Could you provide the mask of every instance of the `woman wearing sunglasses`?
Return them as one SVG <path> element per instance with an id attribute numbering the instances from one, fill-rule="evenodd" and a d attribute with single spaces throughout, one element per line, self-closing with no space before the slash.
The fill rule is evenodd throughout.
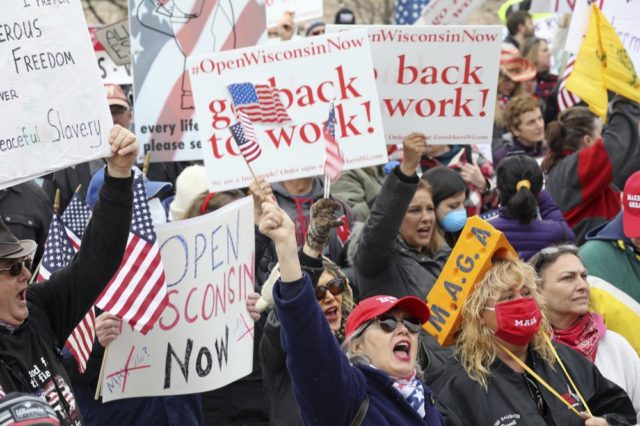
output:
<path id="1" fill-rule="evenodd" d="M 302 271 L 297 254 L 294 225 L 286 213 L 276 205 L 263 202 L 263 213 L 260 223 L 260 232 L 274 241 L 279 262 L 280 276 L 273 292 L 281 328 L 280 332 L 295 396 L 304 424 L 331 425 L 442 425 L 442 419 L 432 403 L 431 391 L 414 375 L 418 346 L 418 331 L 430 314 L 424 301 L 413 297 L 399 299 L 389 296 L 377 296 L 362 301 L 348 317 L 345 328 L 345 345 L 354 363 L 341 351 L 327 317 L 319 304 L 309 275 Z"/>
<path id="2" fill-rule="evenodd" d="M 637 420 L 640 424 L 640 359 L 634 349 L 624 337 L 606 328 L 603 318 L 595 312 L 589 312 L 590 293 L 586 270 L 578 255 L 578 247 L 571 245 L 561 245 L 546 248 L 537 253 L 530 261 L 540 278 L 538 284 L 546 303 L 550 321 L 554 332 L 554 340 L 570 347 L 595 364 L 604 376 L 624 389 L 632 401 L 636 412 Z"/>
<path id="3" fill-rule="evenodd" d="M 630 400 L 622 389 L 604 378 L 591 362 L 565 346 L 550 341 L 551 327 L 544 312 L 544 303 L 536 284 L 536 273 L 530 265 L 518 260 L 495 260 L 494 265 L 476 285 L 462 307 L 462 325 L 457 341 L 458 349 L 457 360 L 451 360 L 432 385 L 437 396 L 438 406 L 445 417 L 447 425 L 463 425 L 594 426 L 635 424 L 636 417 Z"/>

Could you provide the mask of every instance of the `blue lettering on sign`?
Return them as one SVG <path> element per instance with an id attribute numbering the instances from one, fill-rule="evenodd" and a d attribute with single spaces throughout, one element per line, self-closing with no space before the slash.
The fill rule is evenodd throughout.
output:
<path id="1" fill-rule="evenodd" d="M 462 287 L 451 282 L 445 280 L 444 285 L 445 288 L 451 297 L 453 301 L 457 301 L 457 293 L 461 291 Z"/>
<path id="2" fill-rule="evenodd" d="M 211 233 L 211 271 L 214 271 L 224 263 L 221 261 L 217 263 L 215 261 L 215 251 L 220 247 L 216 244 L 214 244 L 214 238 L 216 233 L 220 230 L 222 226 L 218 225 Z"/>
<path id="3" fill-rule="evenodd" d="M 472 227 L 471 231 L 472 233 L 482 245 L 484 247 L 486 247 L 487 243 L 487 239 L 491 237 L 491 233 L 485 230 L 474 227 Z"/>
<path id="4" fill-rule="evenodd" d="M 428 321 L 433 325 L 436 330 L 441 331 L 442 329 L 441 325 L 446 323 L 445 317 L 449 317 L 450 313 L 437 305 L 433 304 L 431 307 L 431 315 Z"/>
<path id="5" fill-rule="evenodd" d="M 232 230 L 227 223 L 227 263 L 230 263 L 230 258 L 229 256 L 231 251 L 230 248 L 233 250 L 233 254 L 236 261 L 238 260 L 239 252 L 239 241 L 240 215 L 239 210 L 236 215 L 235 241 L 235 246 L 234 241 L 232 235 Z"/>
<path id="6" fill-rule="evenodd" d="M 475 263 L 473 259 L 469 256 L 467 256 L 464 260 L 464 264 L 463 266 L 462 259 L 464 258 L 464 254 L 462 254 L 457 257 L 456 261 L 456 265 L 462 272 L 467 273 L 473 270 Z"/>
<path id="7" fill-rule="evenodd" d="M 188 268 L 189 258 L 188 246 L 184 236 L 178 234 L 173 236 L 169 238 L 160 245 L 160 250 L 161 252 L 166 245 L 173 240 L 177 240 L 180 244 L 183 250 L 184 254 L 183 271 L 181 276 L 173 283 L 167 283 L 167 287 L 171 287 L 177 285 L 183 280 L 187 273 Z M 178 255 L 178 250 L 170 250 L 172 258 L 176 258 Z"/>
<path id="8" fill-rule="evenodd" d="M 203 234 L 199 233 L 195 235 L 194 242 L 194 250 L 195 254 L 194 265 L 194 279 L 198 277 L 198 262 L 203 256 L 205 252 L 206 248 L 206 238 Z M 203 241 L 202 242 L 202 247 L 199 251 L 199 240 Z"/>

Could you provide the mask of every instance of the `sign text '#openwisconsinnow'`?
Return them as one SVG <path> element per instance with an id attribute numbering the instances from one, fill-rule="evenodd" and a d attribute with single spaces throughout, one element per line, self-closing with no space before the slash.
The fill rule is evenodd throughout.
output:
<path id="1" fill-rule="evenodd" d="M 368 35 L 371 42 L 403 42 L 426 43 L 453 43 L 494 42 L 499 36 L 499 34 L 488 32 L 486 33 L 475 29 L 471 30 L 451 31 L 433 33 L 427 32 L 405 32 L 400 29 L 382 29 Z"/>
<path id="2" fill-rule="evenodd" d="M 338 51 L 349 50 L 353 48 L 361 48 L 364 42 L 364 38 L 350 39 L 341 39 L 337 37 L 328 39 L 323 44 L 312 44 L 308 46 L 287 49 L 279 51 L 266 51 L 262 49 L 242 52 L 240 57 L 218 62 L 212 60 L 208 58 L 201 61 L 196 72 L 209 73 L 216 72 L 219 76 L 225 71 L 248 67 L 253 65 L 287 61 L 314 56 L 319 56 L 328 54 Z"/>

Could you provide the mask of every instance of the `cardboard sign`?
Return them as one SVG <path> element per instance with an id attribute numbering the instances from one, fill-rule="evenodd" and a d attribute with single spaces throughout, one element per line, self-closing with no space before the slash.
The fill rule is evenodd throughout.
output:
<path id="1" fill-rule="evenodd" d="M 117 23 L 98 29 L 95 34 L 96 38 L 101 44 L 116 65 L 123 65 L 131 63 L 130 50 L 129 23 L 127 19 L 126 19 Z"/>
<path id="2" fill-rule="evenodd" d="M 89 27 L 89 30 L 101 78 L 104 84 L 131 85 L 133 81 L 131 69 L 131 64 L 121 65 L 115 64 L 100 42 L 96 39 L 95 34 L 97 27 Z"/>
<path id="3" fill-rule="evenodd" d="M 266 39 L 266 20 L 264 3 L 259 0 L 224 0 L 219 1 L 201 0 L 129 0 L 131 39 L 131 49 L 134 84 L 134 106 L 136 135 L 143 149 L 142 156 L 151 151 L 151 162 L 165 161 L 202 160 L 201 144 L 194 116 L 193 91 L 186 67 L 186 58 L 191 55 L 234 49 L 254 45 Z"/>
<path id="4" fill-rule="evenodd" d="M 369 43 L 364 29 L 328 35 L 197 57 L 190 57 L 188 63 L 196 101 L 196 110 L 203 142 L 203 153 L 212 191 L 217 191 L 248 186 L 253 178 L 228 128 L 237 122 L 230 89 L 238 85 L 262 87 L 265 92 L 274 92 L 282 106 L 282 112 L 291 119 L 278 123 L 266 123 L 253 120 L 255 139 L 261 150 L 260 156 L 250 164 L 254 172 L 272 182 L 322 174 L 326 143 L 323 133 L 324 123 L 328 120 L 331 99 L 335 99 L 335 136 L 345 159 L 344 169 L 358 168 L 384 163 L 387 158 Z M 253 104 L 260 110 L 267 102 L 254 99 Z M 267 107 L 267 113 L 276 110 L 272 105 Z M 238 105 L 246 107 L 247 98 Z"/>
<path id="5" fill-rule="evenodd" d="M 132 397 L 170 395 L 196 393 L 219 388 L 252 372 L 254 325 L 246 309 L 246 296 L 254 290 L 254 232 L 252 199 L 247 197 L 210 214 L 179 222 L 157 225 L 156 229 L 167 280 L 169 303 L 155 327 L 146 335 L 133 331 L 130 326 L 124 325 L 120 336 L 110 344 L 105 364 L 102 391 L 103 401 Z"/>
<path id="6" fill-rule="evenodd" d="M 497 230 L 487 222 L 477 216 L 472 216 L 466 223 L 455 246 L 435 284 L 427 296 L 427 300 L 431 313 L 429 322 L 424 325 L 425 330 L 436 338 L 440 345 L 445 346 L 455 343 L 455 335 L 460 325 L 462 308 L 469 295 L 474 291 L 476 284 L 493 265 L 492 257 L 518 259 L 518 255 L 507 240 L 503 233 Z"/>
<path id="7" fill-rule="evenodd" d="M 405 136 L 412 131 L 425 133 L 430 144 L 476 144 L 491 143 L 501 41 L 501 26 L 373 26 L 366 26 L 369 33 L 386 139 L 387 144 L 400 144 Z M 327 29 L 329 33 L 354 27 L 329 25 Z"/>
<path id="8" fill-rule="evenodd" d="M 474 10 L 475 10 L 484 2 L 481 0 L 431 0 L 424 9 L 421 16 L 416 21 L 413 25 L 451 25 L 464 23 Z"/>
<path id="9" fill-rule="evenodd" d="M 33 0 L 3 2 L 3 23 L 0 27 L 0 73 L 2 80 L 0 97 L 0 188 L 7 187 L 68 166 L 109 155 L 108 137 L 112 124 L 104 89 L 100 81 L 80 0 L 70 0 L 62 2 L 37 2 Z"/>
<path id="10" fill-rule="evenodd" d="M 294 20 L 297 23 L 313 19 L 322 18 L 323 16 L 323 0 L 265 0 L 267 19 L 267 25 L 269 28 L 274 27 L 278 24 L 278 22 L 285 12 L 291 11 L 295 13 Z"/>

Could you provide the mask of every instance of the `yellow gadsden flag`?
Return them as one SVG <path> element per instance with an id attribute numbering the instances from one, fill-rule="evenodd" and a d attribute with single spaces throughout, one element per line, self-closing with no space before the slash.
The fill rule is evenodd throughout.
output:
<path id="1" fill-rule="evenodd" d="M 567 80 L 566 88 L 585 101 L 593 112 L 605 120 L 607 111 L 607 89 L 619 94 L 636 102 L 640 102 L 640 79 L 627 52 L 610 23 L 595 4 L 592 4 L 592 11 L 587 32 L 577 56 L 573 70 Z"/>

